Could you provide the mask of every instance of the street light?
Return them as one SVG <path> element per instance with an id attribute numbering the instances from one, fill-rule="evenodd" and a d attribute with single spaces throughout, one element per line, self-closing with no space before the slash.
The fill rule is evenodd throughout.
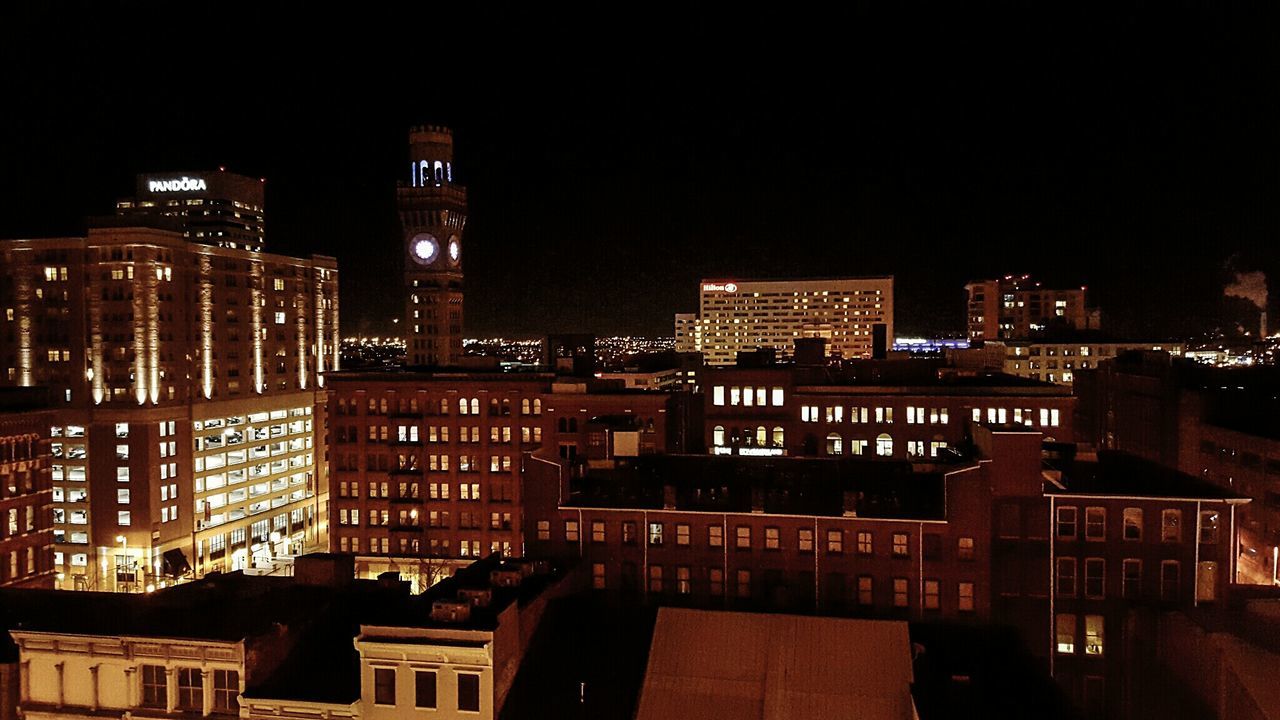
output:
<path id="1" fill-rule="evenodd" d="M 117 535 L 115 539 L 118 542 L 122 544 L 122 556 L 126 567 L 128 566 L 127 547 L 127 538 L 123 535 Z M 118 562 L 115 569 L 116 579 L 116 591 L 120 592 L 120 568 Z"/>

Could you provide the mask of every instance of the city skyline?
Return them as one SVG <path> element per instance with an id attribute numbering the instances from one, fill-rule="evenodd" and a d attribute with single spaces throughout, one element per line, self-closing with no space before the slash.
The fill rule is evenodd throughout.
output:
<path id="1" fill-rule="evenodd" d="M 267 252 L 335 255 L 343 267 L 343 324 L 350 332 L 387 333 L 401 308 L 382 288 L 403 272 L 393 186 L 405 177 L 404 131 L 423 122 L 446 124 L 456 132 L 460 180 L 470 188 L 468 326 L 475 335 L 578 331 L 666 336 L 672 314 L 693 310 L 700 279 L 893 274 L 898 286 L 898 323 L 905 334 L 963 333 L 965 282 L 1027 271 L 1053 286 L 1086 285 L 1117 335 L 1180 336 L 1256 323 L 1256 308 L 1223 292 L 1235 269 L 1276 275 L 1277 174 L 1274 98 L 1257 90 L 1276 59 L 1245 17 L 1068 18 L 1026 11 L 1021 35 L 985 25 L 980 13 L 936 14 L 906 37 L 932 46 L 930 53 L 897 52 L 904 37 L 876 30 L 903 21 L 890 11 L 858 10 L 848 20 L 847 53 L 833 45 L 794 51 L 792 36 L 769 59 L 749 52 L 750 44 L 708 39 L 705 49 L 742 59 L 737 71 L 706 70 L 693 31 L 711 19 L 694 14 L 662 60 L 642 65 L 596 38 L 568 46 L 508 29 L 478 42 L 465 10 L 414 18 L 459 29 L 429 43 L 457 75 L 447 84 L 408 70 L 403 90 L 385 92 L 363 78 L 411 67 L 418 47 L 409 31 L 350 62 L 310 54 L 307 73 L 220 57 L 226 76 L 246 76 L 241 103 L 190 102 L 179 88 L 200 78 L 183 66 L 146 65 L 146 75 L 167 81 L 129 82 L 133 58 L 110 53 L 87 15 L 67 28 L 81 50 L 47 60 L 6 81 L 5 96 L 28 111 L 2 120 L 9 147 L 0 235 L 7 238 L 81 234 L 85 216 L 109 214 L 139 173 L 218 168 L 266 179 Z M 488 42 L 532 55 L 529 65 L 494 74 L 474 61 Z M 284 53 L 305 53 L 304 44 L 263 37 Z M 1091 31 L 1089 44 L 1065 43 L 1084 23 Z M 600 60 L 585 69 L 573 60 L 585 50 Z M 947 32 L 948 20 L 962 21 L 969 34 Z M 79 132 L 92 106 L 95 132 Z M 260 33 L 286 18 L 267 13 Z M 564 273 L 574 263 L 593 268 L 591 273 Z M 547 297 L 536 309 L 521 298 Z M 5 52 L 23 56 L 20 41 Z"/>

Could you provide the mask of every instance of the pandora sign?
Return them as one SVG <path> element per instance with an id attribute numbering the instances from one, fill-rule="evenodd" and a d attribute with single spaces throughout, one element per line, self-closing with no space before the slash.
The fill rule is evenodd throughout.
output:
<path id="1" fill-rule="evenodd" d="M 194 178 L 183 176 L 181 178 L 160 180 L 148 180 L 148 190 L 153 193 L 164 192 L 187 192 L 207 190 L 207 186 L 205 180 L 201 178 Z"/>

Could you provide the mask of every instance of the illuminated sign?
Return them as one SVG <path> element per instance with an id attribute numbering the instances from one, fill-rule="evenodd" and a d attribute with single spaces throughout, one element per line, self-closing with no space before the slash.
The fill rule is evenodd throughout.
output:
<path id="1" fill-rule="evenodd" d="M 785 453 L 782 448 L 771 448 L 743 447 L 736 450 L 736 454 L 740 456 L 783 456 Z M 717 455 L 730 455 L 735 454 L 735 449 L 731 447 L 716 446 L 712 450 L 712 454 Z"/>
<path id="2" fill-rule="evenodd" d="M 733 293 L 737 291 L 738 287 L 735 283 L 730 282 L 728 283 L 703 283 L 702 288 L 703 292 L 722 292 Z"/>
<path id="3" fill-rule="evenodd" d="M 189 192 L 194 191 L 207 190 L 207 186 L 205 180 L 201 178 L 192 178 L 185 176 L 176 179 L 154 180 L 148 180 L 148 188 L 150 192 Z"/>

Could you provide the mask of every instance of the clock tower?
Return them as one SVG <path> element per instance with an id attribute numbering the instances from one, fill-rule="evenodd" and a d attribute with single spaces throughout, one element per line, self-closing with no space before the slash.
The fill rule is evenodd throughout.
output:
<path id="1" fill-rule="evenodd" d="M 463 293 L 462 240 L 467 211 L 466 188 L 453 182 L 452 171 L 453 148 L 452 133 L 448 128 L 433 126 L 412 127 L 409 136 L 410 179 L 408 183 L 399 183 L 397 190 L 398 211 L 403 235 L 406 291 L 404 325 L 408 365 L 447 366 L 457 364 L 462 355 Z"/>

